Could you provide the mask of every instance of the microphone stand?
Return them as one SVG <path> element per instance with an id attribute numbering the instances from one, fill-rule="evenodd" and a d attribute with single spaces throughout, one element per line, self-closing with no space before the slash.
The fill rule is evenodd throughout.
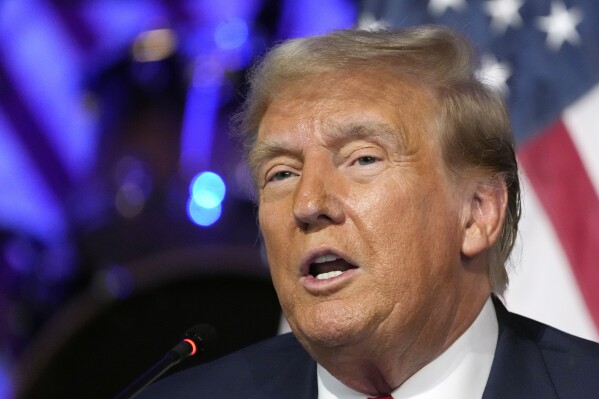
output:
<path id="1" fill-rule="evenodd" d="M 188 330 L 185 335 L 187 337 L 181 341 L 164 355 L 163 358 L 156 363 L 149 369 L 117 395 L 114 399 L 129 399 L 133 398 L 154 381 L 172 367 L 188 357 L 192 356 L 198 352 L 204 351 L 206 346 L 206 341 L 214 340 L 215 332 L 213 327 L 204 324 L 196 326 Z"/>

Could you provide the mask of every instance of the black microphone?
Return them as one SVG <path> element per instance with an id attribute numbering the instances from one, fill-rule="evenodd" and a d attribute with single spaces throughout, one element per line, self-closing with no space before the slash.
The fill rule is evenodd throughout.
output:
<path id="1" fill-rule="evenodd" d="M 115 397 L 115 399 L 128 399 L 133 398 L 170 368 L 186 358 L 205 351 L 206 347 L 213 344 L 216 339 L 216 330 L 211 326 L 207 324 L 201 324 L 188 329 L 185 334 L 185 338 L 176 345 L 164 355 L 162 359 L 155 364 L 137 379 Z"/>

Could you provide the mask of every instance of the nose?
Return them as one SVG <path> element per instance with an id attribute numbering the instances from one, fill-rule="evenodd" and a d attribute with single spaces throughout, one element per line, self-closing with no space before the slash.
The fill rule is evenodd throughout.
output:
<path id="1" fill-rule="evenodd" d="M 328 225 L 343 223 L 345 217 L 343 208 L 342 189 L 342 185 L 339 179 L 332 171 L 318 170 L 307 170 L 305 167 L 295 191 L 293 202 L 293 214 L 297 224 L 301 229 L 306 230 L 320 229 Z"/>

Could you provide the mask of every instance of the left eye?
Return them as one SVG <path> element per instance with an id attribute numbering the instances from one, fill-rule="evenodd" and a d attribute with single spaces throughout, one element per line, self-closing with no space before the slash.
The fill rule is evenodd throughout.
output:
<path id="1" fill-rule="evenodd" d="M 367 165 L 372 164 L 376 162 L 376 158 L 372 156 L 363 156 L 359 158 L 358 158 L 356 162 L 360 165 Z"/>
<path id="2" fill-rule="evenodd" d="M 270 179 L 270 180 L 275 181 L 279 181 L 284 180 L 293 176 L 293 173 L 289 171 L 282 171 L 275 173 Z"/>

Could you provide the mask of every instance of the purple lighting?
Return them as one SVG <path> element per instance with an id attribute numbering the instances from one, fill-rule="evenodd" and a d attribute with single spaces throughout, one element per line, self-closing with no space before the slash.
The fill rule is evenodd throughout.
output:
<path id="1" fill-rule="evenodd" d="M 357 13 L 356 6 L 353 1 L 347 0 L 286 0 L 283 5 L 283 9 L 279 26 L 279 30 L 280 36 L 284 38 L 299 37 L 321 34 L 328 32 L 335 29 L 349 28 L 355 25 Z"/>
<path id="2" fill-rule="evenodd" d="M 0 399 L 8 399 L 13 398 L 14 392 L 12 384 L 10 380 L 9 373 L 6 366 L 2 360 L 0 360 Z"/>
<path id="3" fill-rule="evenodd" d="M 9 78 L 18 85 L 18 90 L 30 112 L 39 122 L 49 146 L 48 151 L 53 151 L 59 158 L 62 167 L 73 177 L 82 177 L 93 164 L 96 139 L 93 116 L 88 113 L 83 104 L 80 84 L 81 76 L 81 62 L 80 55 L 50 7 L 43 2 L 14 2 L 9 15 L 4 15 L 1 34 L 12 39 L 2 41 L 2 60 Z"/>
<path id="4" fill-rule="evenodd" d="M 0 172 L 0 192 L 7 194 L 0 196 L 0 223 L 5 226 L 9 226 L 18 231 L 26 231 L 42 241 L 49 242 L 66 232 L 65 216 L 63 210 L 31 159 L 27 156 L 27 152 L 13 129 L 0 111 Z"/>
<path id="5" fill-rule="evenodd" d="M 223 73 L 216 60 L 208 60 L 198 63 L 195 70 L 193 82 L 189 89 L 185 108 L 181 140 L 181 152 L 180 159 L 182 171 L 187 175 L 191 175 L 210 166 L 213 139 L 216 117 L 219 105 L 220 89 Z"/>
<path id="6" fill-rule="evenodd" d="M 244 20 L 237 18 L 232 18 L 218 25 L 214 35 L 215 41 L 218 47 L 227 50 L 235 49 L 241 47 L 247 40 L 249 32 L 248 25 Z"/>

